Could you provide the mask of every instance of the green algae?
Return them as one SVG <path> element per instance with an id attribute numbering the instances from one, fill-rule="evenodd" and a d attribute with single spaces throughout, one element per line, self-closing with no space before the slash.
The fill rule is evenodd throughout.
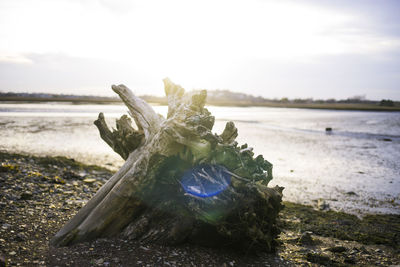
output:
<path id="1" fill-rule="evenodd" d="M 354 215 L 341 212 L 331 211 L 318 211 L 309 206 L 287 202 L 284 202 L 285 207 L 281 212 L 280 217 L 283 228 L 300 232 L 310 231 L 317 235 L 336 238 L 342 240 L 356 241 L 365 244 L 381 244 L 390 246 L 394 248 L 400 248 L 400 215 L 390 214 L 367 215 L 361 219 Z"/>

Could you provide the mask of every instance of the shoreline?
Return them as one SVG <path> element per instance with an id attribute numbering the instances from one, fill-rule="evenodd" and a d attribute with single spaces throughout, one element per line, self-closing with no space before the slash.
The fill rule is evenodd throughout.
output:
<path id="1" fill-rule="evenodd" d="M 333 110 L 362 111 L 391 112 L 400 112 L 400 106 L 382 106 L 366 103 L 290 103 L 268 102 L 263 103 L 241 102 L 206 101 L 206 106 L 229 107 L 260 107 L 283 108 L 308 109 Z M 76 105 L 87 104 L 98 104 L 102 105 L 113 104 L 122 104 L 122 101 L 118 99 L 99 99 L 87 100 L 71 98 L 28 98 L 0 97 L 0 103 L 14 103 L 12 104 L 20 103 L 24 104 L 29 103 L 68 103 Z M 154 105 L 167 105 L 167 101 L 150 101 L 148 102 Z"/>
<path id="2" fill-rule="evenodd" d="M 179 264 L 191 266 L 191 262 L 196 265 L 207 264 L 214 266 L 232 266 L 263 265 L 286 266 L 306 264 L 342 266 L 353 265 L 389 265 L 400 264 L 400 215 L 387 214 L 383 215 L 366 215 L 362 220 L 350 214 L 340 212 L 315 210 L 313 207 L 284 201 L 285 209 L 280 213 L 279 224 L 282 232 L 278 240 L 277 252 L 272 254 L 246 252 L 242 254 L 218 248 L 204 248 L 186 244 L 175 247 L 168 247 L 118 239 L 102 239 L 65 248 L 49 248 L 48 241 L 62 225 L 78 211 L 108 179 L 114 173 L 107 169 L 93 165 L 89 166 L 65 157 L 40 157 L 0 151 L 0 177 L 3 190 L 0 201 L 0 253 L 10 265 L 20 264 L 25 265 L 91 265 L 132 266 L 132 263 L 140 266 L 148 264 L 178 266 Z"/>

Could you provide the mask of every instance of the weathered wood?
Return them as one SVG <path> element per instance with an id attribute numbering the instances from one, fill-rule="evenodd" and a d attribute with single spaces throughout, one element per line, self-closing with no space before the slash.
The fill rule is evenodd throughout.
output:
<path id="1" fill-rule="evenodd" d="M 165 90 L 168 100 L 168 115 L 166 119 L 155 113 L 148 104 L 136 96 L 126 87 L 122 85 L 112 87 L 128 107 L 138 129 L 133 129 L 129 117 L 123 116 L 117 122 L 117 130 L 110 131 L 101 113 L 95 123 L 104 141 L 126 160 L 123 166 L 96 194 L 56 235 L 51 241 L 52 245 L 61 246 L 89 240 L 94 238 L 120 235 L 148 242 L 156 242 L 174 244 L 187 241 L 204 245 L 259 246 L 271 251 L 274 246 L 274 239 L 279 231 L 276 226 L 276 218 L 281 208 L 282 187 L 268 188 L 267 184 L 272 178 L 272 165 L 261 156 L 255 158 L 251 148 L 246 145 L 238 146 L 236 140 L 237 130 L 232 121 L 228 122 L 221 136 L 211 132 L 215 119 L 205 107 L 206 91 L 185 94 L 183 88 L 165 79 Z M 211 197 L 200 197 L 187 192 L 181 185 L 181 178 L 184 172 L 191 168 L 208 164 L 221 166 L 231 178 L 229 186 L 218 194 Z"/>
<path id="2" fill-rule="evenodd" d="M 100 133 L 101 138 L 117 153 L 125 160 L 128 158 L 129 154 L 137 148 L 144 140 L 144 136 L 143 132 L 136 131 L 131 125 L 131 119 L 127 115 L 123 115 L 121 118 L 116 121 L 117 130 L 111 131 L 108 127 L 105 121 L 104 114 L 100 113 L 97 120 L 94 121 L 94 123 L 97 127 Z"/>
<path id="3" fill-rule="evenodd" d="M 135 122 L 138 127 L 139 131 L 143 131 L 145 135 L 146 139 L 150 139 L 150 136 L 158 131 L 161 123 L 164 119 L 161 115 L 156 114 L 154 110 L 145 101 L 140 98 L 136 97 L 126 86 L 121 84 L 122 85 L 112 85 L 112 89 L 118 94 L 130 111 L 130 115 L 134 118 Z"/>

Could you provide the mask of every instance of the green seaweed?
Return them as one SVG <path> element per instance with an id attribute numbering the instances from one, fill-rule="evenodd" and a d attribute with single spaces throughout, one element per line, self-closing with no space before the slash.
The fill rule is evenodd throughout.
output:
<path id="1" fill-rule="evenodd" d="M 343 240 L 347 240 L 360 242 L 364 244 L 383 244 L 391 246 L 395 248 L 400 248 L 400 215 L 389 214 L 371 215 L 367 215 L 361 219 L 354 215 L 341 212 L 331 211 L 318 211 L 309 206 L 287 202 L 284 202 L 285 207 L 280 216 L 286 220 L 281 221 L 284 228 L 300 232 L 309 231 L 321 236 L 332 237 Z"/>

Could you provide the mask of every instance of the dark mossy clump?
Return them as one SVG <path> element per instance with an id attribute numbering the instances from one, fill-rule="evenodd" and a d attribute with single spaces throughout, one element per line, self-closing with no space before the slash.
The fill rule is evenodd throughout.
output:
<path id="1" fill-rule="evenodd" d="M 310 252 L 306 254 L 306 258 L 309 262 L 314 263 L 320 264 L 324 266 L 330 266 L 334 265 L 335 261 L 334 263 L 328 256 L 326 256 L 316 253 L 314 253 Z"/>
<path id="2" fill-rule="evenodd" d="M 56 156 L 52 157 L 48 156 L 45 156 L 23 155 L 16 153 L 9 153 L 4 151 L 0 151 L 0 161 L 4 163 L 1 167 L 2 169 L 6 168 L 10 168 L 11 170 L 18 171 L 18 163 L 11 166 L 5 167 L 6 161 L 13 158 L 19 158 L 30 159 L 43 166 L 44 167 L 49 167 L 53 166 L 56 168 L 65 168 L 77 170 L 94 170 L 108 172 L 111 170 L 95 165 L 89 165 L 79 162 L 75 161 L 74 159 L 62 156 Z M 47 170 L 51 171 L 51 167 Z"/>
<path id="3" fill-rule="evenodd" d="M 328 237 L 333 237 L 338 239 L 356 241 L 365 244 L 382 244 L 389 245 L 395 248 L 400 248 L 400 215 L 387 214 L 383 215 L 366 215 L 363 219 L 359 219 L 357 216 L 341 212 L 329 211 L 319 211 L 315 210 L 310 206 L 306 206 L 288 202 L 284 202 L 285 207 L 282 212 L 281 217 L 286 219 L 282 223 L 285 228 L 300 232 L 311 231 L 315 234 Z"/>
<path id="4" fill-rule="evenodd" d="M 73 159 L 62 156 L 51 157 L 47 156 L 45 157 L 38 157 L 38 160 L 39 164 L 44 165 L 53 165 L 61 167 L 65 167 L 69 166 L 75 169 L 80 170 L 88 169 L 102 171 L 108 171 L 107 169 L 94 165 L 88 165 L 78 162 Z"/>

